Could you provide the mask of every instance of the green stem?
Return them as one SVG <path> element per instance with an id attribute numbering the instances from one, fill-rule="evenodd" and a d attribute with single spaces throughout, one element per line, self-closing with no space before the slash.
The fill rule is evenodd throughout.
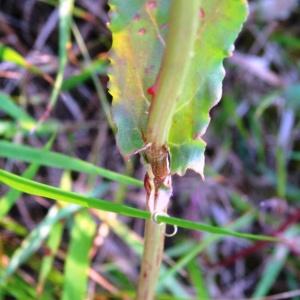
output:
<path id="1" fill-rule="evenodd" d="M 146 136 L 147 142 L 152 143 L 159 147 L 165 145 L 167 140 L 173 115 L 175 111 L 176 103 L 181 94 L 184 87 L 187 75 L 194 49 L 194 45 L 197 35 L 197 29 L 199 25 L 199 0 L 189 0 L 187 5 L 187 0 L 172 0 L 171 3 L 169 23 L 169 30 L 167 38 L 166 48 L 164 54 L 160 71 L 157 80 L 157 89 L 151 104 Z"/>
<path id="2" fill-rule="evenodd" d="M 148 202 L 154 192 L 154 204 L 149 205 L 154 207 L 151 212 L 164 212 L 167 208 L 163 208 L 160 203 L 168 203 L 170 198 L 171 192 L 166 192 L 160 189 L 162 184 L 170 177 L 167 150 L 165 146 L 167 141 L 173 115 L 175 111 L 176 103 L 182 92 L 186 79 L 195 43 L 199 21 L 199 0 L 190 0 L 188 4 L 186 0 L 171 0 L 169 23 L 169 29 L 166 46 L 160 70 L 155 84 L 157 89 L 151 103 L 147 128 L 146 137 L 147 143 L 151 143 L 151 147 L 146 152 L 147 158 L 151 166 L 151 174 L 148 173 L 148 179 L 154 176 L 152 183 L 152 191 L 148 197 Z M 163 255 L 165 226 L 154 223 L 152 220 L 147 220 L 145 226 L 145 232 L 144 251 L 138 285 L 137 300 L 149 300 L 154 299 L 156 284 L 159 277 L 160 267 Z"/>
<path id="3" fill-rule="evenodd" d="M 141 268 L 138 285 L 137 295 L 136 300 L 149 300 L 154 299 L 155 291 L 156 284 L 159 277 L 160 266 L 162 261 L 163 255 L 164 242 L 165 224 L 160 225 L 155 223 L 151 219 L 146 221 L 145 226 L 145 232 L 144 249 Z"/>

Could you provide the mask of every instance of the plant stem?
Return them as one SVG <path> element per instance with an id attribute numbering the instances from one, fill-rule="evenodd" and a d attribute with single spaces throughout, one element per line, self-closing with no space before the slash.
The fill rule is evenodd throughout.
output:
<path id="1" fill-rule="evenodd" d="M 160 267 L 163 255 L 164 241 L 165 224 L 160 225 L 154 222 L 151 219 L 146 221 L 145 226 L 145 230 L 144 251 L 142 260 L 142 264 L 140 274 L 138 285 L 137 300 L 150 300 L 154 298 L 155 292 L 155 288 L 157 280 L 159 276 Z"/>
<path id="2" fill-rule="evenodd" d="M 159 147 L 165 145 L 167 140 L 173 115 L 175 111 L 177 101 L 181 94 L 186 82 L 187 75 L 194 49 L 194 45 L 197 35 L 197 30 L 199 26 L 199 0 L 189 0 L 187 5 L 187 0 L 171 0 L 170 15 L 168 24 L 169 31 L 167 37 L 167 41 L 160 71 L 156 83 L 157 89 L 151 103 L 146 136 L 148 143 L 152 143 Z"/>
<path id="3" fill-rule="evenodd" d="M 172 119 L 176 106 L 176 102 L 181 95 L 184 87 L 191 59 L 193 55 L 194 44 L 196 39 L 199 22 L 199 0 L 189 0 L 187 5 L 186 0 L 171 0 L 170 15 L 168 24 L 169 28 L 167 39 L 166 48 L 164 53 L 160 70 L 155 84 L 157 89 L 151 102 L 147 127 L 146 138 L 146 142 L 151 145 L 146 152 L 146 156 L 150 166 L 145 181 L 145 185 L 147 193 L 147 206 L 151 213 L 157 212 L 159 213 L 166 212 L 172 189 L 169 162 L 168 150 L 166 146 Z M 162 261 L 164 244 L 165 225 L 159 225 L 151 220 L 147 220 L 145 225 L 144 242 L 144 250 L 138 286 L 137 296 L 137 300 L 149 300 L 154 299 L 156 283 L 159 277 L 160 266 Z"/>

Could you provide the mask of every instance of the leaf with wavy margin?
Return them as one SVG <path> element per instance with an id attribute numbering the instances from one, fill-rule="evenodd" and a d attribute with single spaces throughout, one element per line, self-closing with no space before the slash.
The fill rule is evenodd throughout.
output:
<path id="1" fill-rule="evenodd" d="M 116 0 L 111 0 L 111 22 L 110 26 L 113 36 L 113 45 L 110 54 L 111 59 L 110 84 L 110 92 L 113 97 L 113 114 L 118 130 L 116 137 L 118 145 L 123 155 L 128 157 L 143 147 L 145 134 L 148 118 L 148 112 L 153 92 L 153 86 L 157 79 L 163 55 L 165 40 L 168 29 L 168 12 L 170 0 L 145 1 L 132 0 L 128 1 Z M 171 128 L 168 133 L 167 146 L 170 152 L 171 162 L 171 172 L 183 175 L 187 169 L 192 169 L 203 176 L 205 143 L 202 138 L 210 121 L 209 110 L 220 101 L 222 90 L 222 83 L 225 73 L 222 61 L 233 52 L 233 44 L 247 15 L 247 3 L 243 0 L 197 0 L 199 20 L 196 39 L 183 90 L 177 100 L 175 112 L 172 118 Z M 174 64 L 174 74 L 181 71 Z M 177 47 L 186 41 L 180 40 Z"/>

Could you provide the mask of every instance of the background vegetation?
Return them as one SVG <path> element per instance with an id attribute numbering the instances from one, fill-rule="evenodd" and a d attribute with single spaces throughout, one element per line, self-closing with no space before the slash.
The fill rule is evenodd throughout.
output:
<path id="1" fill-rule="evenodd" d="M 207 142 L 205 182 L 192 172 L 181 178 L 174 177 L 174 194 L 169 211 L 170 215 L 249 233 L 270 235 L 281 239 L 280 243 L 259 242 L 181 229 L 176 236 L 166 240 L 166 253 L 158 288 L 159 299 L 238 299 L 280 294 L 269 299 L 296 299 L 300 292 L 299 228 L 300 211 L 297 203 L 300 197 L 299 73 L 300 61 L 300 3 L 295 0 L 250 0 L 250 16 L 236 44 L 234 55 L 226 61 L 227 75 L 225 79 L 223 99 L 212 111 L 212 121 L 205 136 Z M 140 179 L 145 175 L 138 158 L 126 161 L 121 157 L 115 143 L 109 109 L 111 99 L 107 92 L 107 53 L 111 44 L 111 37 L 106 25 L 109 20 L 106 1 L 77 0 L 73 9 L 51 0 L 0 0 L 0 165 L 2 169 L 66 190 L 144 209 L 145 195 L 140 182 L 109 173 L 105 169 Z M 56 202 L 37 196 L 24 195 L 1 184 L 0 218 L 1 299 L 132 299 L 135 289 L 142 246 L 143 221 L 97 210 Z M 100 169 L 70 158 L 74 157 L 104 168 Z M 71 40 L 66 51 L 61 47 L 69 38 L 71 31 Z M 48 151 L 56 151 L 67 156 L 54 156 Z"/>

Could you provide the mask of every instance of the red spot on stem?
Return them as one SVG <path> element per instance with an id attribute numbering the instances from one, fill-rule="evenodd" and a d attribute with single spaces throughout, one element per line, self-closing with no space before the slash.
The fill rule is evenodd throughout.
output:
<path id="1" fill-rule="evenodd" d="M 205 18 L 205 12 L 203 8 L 201 7 L 199 10 L 199 16 L 201 20 Z"/>
<path id="2" fill-rule="evenodd" d="M 155 84 L 151 86 L 147 89 L 147 93 L 152 96 L 155 96 L 157 89 L 157 85 L 155 82 Z"/>
<path id="3" fill-rule="evenodd" d="M 146 33 L 146 29 L 144 28 L 140 28 L 138 31 L 139 36 L 140 35 L 144 35 Z"/>
<path id="4" fill-rule="evenodd" d="M 149 2 L 148 0 L 147 7 L 149 9 L 155 9 L 157 6 L 157 2 L 154 0 L 150 0 Z"/>

